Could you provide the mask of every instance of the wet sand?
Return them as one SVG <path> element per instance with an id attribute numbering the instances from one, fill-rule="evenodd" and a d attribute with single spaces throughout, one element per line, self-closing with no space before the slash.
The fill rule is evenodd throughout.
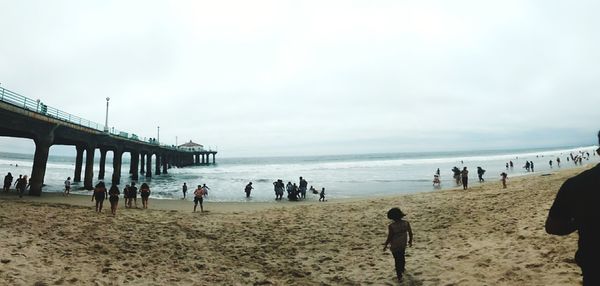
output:
<path id="1" fill-rule="evenodd" d="M 110 204 L 105 201 L 103 213 L 96 213 L 90 196 L 71 196 L 66 198 L 59 194 L 45 194 L 41 197 L 26 197 L 19 199 L 14 193 L 0 194 L 0 285 L 434 285 L 580 285 L 579 269 L 573 260 L 577 235 L 562 237 L 547 235 L 543 228 L 547 212 L 560 185 L 568 178 L 584 170 L 580 168 L 545 175 L 539 174 L 509 179 L 507 189 L 502 189 L 499 179 L 489 178 L 486 184 L 475 183 L 476 178 L 470 178 L 470 190 L 457 189 L 388 197 L 327 202 L 217 203 L 205 202 L 206 213 L 192 213 L 192 201 L 150 199 L 149 209 L 124 209 L 122 197 L 116 218 L 110 215 Z M 401 207 L 412 225 L 415 238 L 412 248 L 407 249 L 407 272 L 403 283 L 396 282 L 391 253 L 382 251 L 388 223 L 386 211 L 395 206 Z"/>

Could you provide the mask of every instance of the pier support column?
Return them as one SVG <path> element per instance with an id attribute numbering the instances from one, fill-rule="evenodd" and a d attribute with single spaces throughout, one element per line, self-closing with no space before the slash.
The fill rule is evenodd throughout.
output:
<path id="1" fill-rule="evenodd" d="M 145 159 L 146 153 L 141 153 L 140 160 L 141 160 L 140 163 L 140 174 L 145 174 L 145 166 L 146 168 Z"/>
<path id="2" fill-rule="evenodd" d="M 155 172 L 156 175 L 160 175 L 161 173 L 161 161 L 162 157 L 158 152 L 156 155 Z"/>
<path id="3" fill-rule="evenodd" d="M 119 148 L 116 148 L 113 152 L 114 155 L 113 160 L 113 167 L 112 184 L 114 185 L 118 185 L 120 184 L 121 172 L 122 158 L 123 150 Z"/>
<path id="4" fill-rule="evenodd" d="M 48 157 L 49 153 L 49 149 L 51 145 L 51 140 L 45 139 L 38 139 L 34 140 L 36 146 L 33 165 L 32 170 L 31 178 L 29 182 L 30 186 L 29 195 L 37 196 L 41 195 Z"/>
<path id="5" fill-rule="evenodd" d="M 75 170 L 73 180 L 75 182 L 81 182 L 81 175 L 83 159 L 83 155 L 84 147 L 77 144 L 76 149 L 77 152 L 76 157 Z"/>
<path id="6" fill-rule="evenodd" d="M 99 165 L 99 170 L 98 179 L 100 180 L 104 180 L 105 172 L 105 166 L 107 149 L 101 148 L 100 151 L 100 156 L 101 154 Z"/>
<path id="7" fill-rule="evenodd" d="M 207 159 L 205 162 L 205 154 L 203 154 L 205 153 L 201 154 L 201 164 L 203 165 L 207 163 Z"/>
<path id="8" fill-rule="evenodd" d="M 145 176 L 149 178 L 150 177 L 152 177 L 152 153 L 148 153 L 147 155 L 146 166 L 146 172 Z"/>
<path id="9" fill-rule="evenodd" d="M 164 153 L 161 157 L 162 161 L 161 159 L 162 167 L 162 172 L 163 174 L 167 174 L 167 155 L 165 154 Z"/>
<path id="10" fill-rule="evenodd" d="M 215 159 L 215 155 L 217 155 L 213 153 L 212 156 L 213 154 L 213 166 L 215 164 L 216 160 Z"/>
<path id="11" fill-rule="evenodd" d="M 133 172 L 132 171 L 131 176 L 132 180 L 137 181 L 138 179 L 138 171 L 137 173 L 138 168 L 140 155 L 136 152 L 131 152 L 131 164 Z"/>
<path id="12" fill-rule="evenodd" d="M 87 190 L 92 190 L 93 188 L 93 173 L 94 159 L 95 145 L 91 144 L 86 147 L 86 162 L 84 180 L 84 188 Z"/>

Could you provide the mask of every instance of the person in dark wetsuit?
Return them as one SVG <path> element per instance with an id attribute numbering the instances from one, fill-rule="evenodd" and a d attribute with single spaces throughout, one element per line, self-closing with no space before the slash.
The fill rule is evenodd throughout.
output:
<path id="1" fill-rule="evenodd" d="M 6 192 L 8 192 L 11 186 L 13 181 L 13 177 L 11 173 L 9 171 L 8 173 L 4 179 L 4 183 L 3 190 Z"/>
<path id="2" fill-rule="evenodd" d="M 113 184 L 109 190 L 109 201 L 111 205 L 111 212 L 113 216 L 116 215 L 116 212 L 118 204 L 120 192 L 118 186 L 114 184 Z"/>
<path id="3" fill-rule="evenodd" d="M 183 197 L 184 200 L 186 198 L 187 190 L 188 188 L 185 182 L 184 183 L 182 187 Z"/>
<path id="4" fill-rule="evenodd" d="M 478 166 L 477 168 L 477 172 L 479 180 L 479 182 L 484 182 L 483 175 L 484 174 L 486 170 L 485 170 Z"/>
<path id="5" fill-rule="evenodd" d="M 412 246 L 413 235 L 410 224 L 408 221 L 401 219 L 406 215 L 398 208 L 392 208 L 387 212 L 387 217 L 393 221 L 388 227 L 388 235 L 386 240 L 383 245 L 384 245 L 383 251 L 387 250 L 388 244 L 389 246 L 395 261 L 395 268 L 398 280 L 402 280 L 403 273 L 405 270 L 405 253 L 407 245 Z"/>
<path id="6" fill-rule="evenodd" d="M 147 209 L 148 205 L 148 200 L 150 193 L 151 192 L 148 184 L 147 183 L 143 183 L 140 188 L 140 195 L 142 199 L 143 208 L 146 209 Z"/>
<path id="7" fill-rule="evenodd" d="M 25 175 L 17 181 L 17 188 L 19 195 L 20 198 L 22 198 L 22 196 L 26 189 L 28 184 L 28 177 L 29 176 Z"/>
<path id="8" fill-rule="evenodd" d="M 129 208 L 130 206 L 130 195 L 129 197 L 130 190 L 130 186 L 128 183 L 124 189 L 123 188 L 124 199 L 124 203 L 126 208 Z"/>
<path id="9" fill-rule="evenodd" d="M 96 200 L 96 212 L 101 212 L 103 205 L 103 203 L 106 197 L 106 193 L 107 191 L 104 182 L 99 182 L 95 187 L 93 191 L 92 197 L 92 201 Z"/>
<path id="10" fill-rule="evenodd" d="M 468 172 L 467 167 L 464 167 L 460 174 L 461 175 L 463 188 L 465 190 L 467 190 L 468 184 Z"/>
<path id="11" fill-rule="evenodd" d="M 561 236 L 570 234 L 577 231 L 579 236 L 578 245 L 578 249 L 575 255 L 575 261 L 582 270 L 583 282 L 583 286 L 600 285 L 600 269 L 598 260 L 600 259 L 600 214 L 598 207 L 600 200 L 600 163 L 594 167 L 566 180 L 560 188 L 550 209 L 548 215 L 545 225 L 545 229 L 547 233 Z M 600 147 L 595 151 L 600 154 Z M 600 144 L 600 131 L 598 137 Z"/>
<path id="12" fill-rule="evenodd" d="M 320 196 L 319 201 L 325 202 L 325 188 L 323 187 L 320 193 Z"/>
<path id="13" fill-rule="evenodd" d="M 253 182 L 249 182 L 246 186 L 244 190 L 246 194 L 246 198 L 249 198 L 251 193 L 252 188 L 253 190 L 252 183 Z"/>
<path id="14" fill-rule="evenodd" d="M 132 201 L 135 205 L 135 208 L 137 208 L 137 187 L 135 187 L 135 182 L 132 182 L 130 187 L 129 190 L 129 200 L 130 198 L 129 205 L 130 209 L 132 206 Z"/>

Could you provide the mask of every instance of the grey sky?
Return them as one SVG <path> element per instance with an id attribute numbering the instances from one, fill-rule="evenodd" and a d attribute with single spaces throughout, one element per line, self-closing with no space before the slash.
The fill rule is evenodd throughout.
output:
<path id="1" fill-rule="evenodd" d="M 109 126 L 145 137 L 155 137 L 159 125 L 161 141 L 170 144 L 190 140 L 218 148 L 221 156 L 298 155 L 499 148 L 593 144 L 600 119 L 598 90 L 600 86 L 600 40 L 598 36 L 600 1 L 176 1 L 0 1 L 0 83 L 6 88 L 71 113 L 100 123 L 104 122 L 105 96 L 110 96 Z M 13 148 L 15 140 L 0 139 L 3 150 Z"/>

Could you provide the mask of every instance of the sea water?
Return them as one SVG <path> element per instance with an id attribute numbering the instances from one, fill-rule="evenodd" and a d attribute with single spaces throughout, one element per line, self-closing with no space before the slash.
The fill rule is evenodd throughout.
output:
<path id="1" fill-rule="evenodd" d="M 273 182 L 279 179 L 298 184 L 300 175 L 307 180 L 309 187 L 314 186 L 317 190 L 326 189 L 326 199 L 331 200 L 342 198 L 367 198 L 375 196 L 412 193 L 436 190 L 432 185 L 433 176 L 439 167 L 443 188 L 456 187 L 451 170 L 454 165 L 460 169 L 468 167 L 470 187 L 479 184 L 477 176 L 477 166 L 485 169 L 484 180 L 500 185 L 500 172 L 506 172 L 509 178 L 528 174 L 539 175 L 575 166 L 572 161 L 566 161 L 570 154 L 589 153 L 589 159 L 583 159 L 583 165 L 600 162 L 600 156 L 594 154 L 595 146 L 574 147 L 509 150 L 415 153 L 401 153 L 292 157 L 238 158 L 217 158 L 217 165 L 170 168 L 166 174 L 146 178 L 141 174 L 137 185 L 147 181 L 152 191 L 151 197 L 163 199 L 181 199 L 182 193 L 181 188 L 184 182 L 188 184 L 188 197 L 191 197 L 196 186 L 203 183 L 210 187 L 208 200 L 223 202 L 259 202 L 274 201 Z M 62 192 L 65 179 L 74 175 L 75 161 L 74 157 L 50 156 L 46 171 L 43 192 Z M 21 174 L 30 176 L 33 159 L 33 154 L 0 153 L 0 175 L 4 176 L 10 171 L 15 179 Z M 120 189 L 131 182 L 128 160 L 124 159 L 122 169 Z M 106 182 L 110 184 L 113 171 L 109 153 L 106 165 Z M 83 182 L 73 183 L 73 193 L 92 194 L 86 190 L 81 190 Z M 250 199 L 245 198 L 244 187 L 251 181 L 254 187 Z M 526 161 L 534 161 L 535 173 L 527 172 L 523 167 Z M 307 192 L 307 200 L 318 200 L 319 195 Z M 97 183 L 98 163 L 94 167 L 94 184 Z M 506 169 L 505 164 L 512 160 L 515 168 Z M 561 159 L 560 169 L 557 164 L 556 157 Z M 553 167 L 548 163 L 553 160 Z"/>

